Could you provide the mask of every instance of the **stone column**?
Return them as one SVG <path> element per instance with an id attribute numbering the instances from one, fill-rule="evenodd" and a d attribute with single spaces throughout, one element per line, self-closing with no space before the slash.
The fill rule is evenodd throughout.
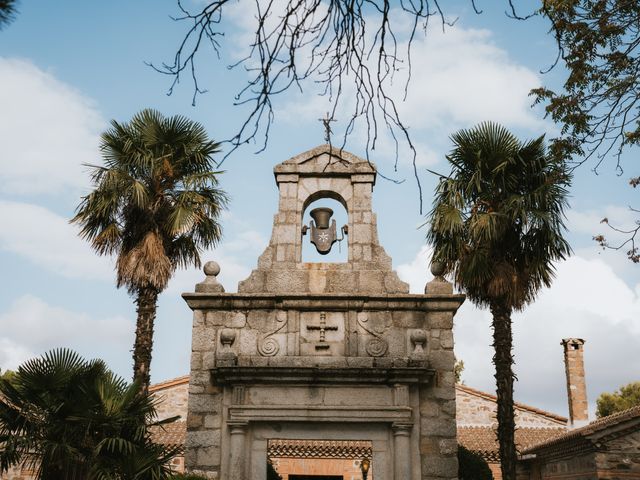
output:
<path id="1" fill-rule="evenodd" d="M 411 478 L 411 460 L 410 437 L 412 428 L 412 424 L 393 424 L 392 428 L 394 437 L 394 480 L 405 480 Z"/>
<path id="2" fill-rule="evenodd" d="M 228 422 L 227 424 L 230 430 L 230 466 L 229 470 L 230 474 L 229 480 L 245 480 L 245 452 L 246 448 L 245 443 L 246 434 L 248 422 Z"/>

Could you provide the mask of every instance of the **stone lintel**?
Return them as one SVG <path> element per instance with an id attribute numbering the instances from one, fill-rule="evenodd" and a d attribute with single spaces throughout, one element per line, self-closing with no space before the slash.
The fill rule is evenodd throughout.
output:
<path id="1" fill-rule="evenodd" d="M 368 423 L 374 422 L 387 423 L 399 423 L 410 425 L 412 418 L 412 411 L 411 407 L 353 406 L 302 406 L 278 405 L 239 406 L 230 406 L 229 413 L 231 421 L 264 422 L 290 422 L 301 421 L 306 422 L 310 421 Z"/>
<path id="2" fill-rule="evenodd" d="M 430 383 L 435 374 L 434 370 L 422 367 L 395 367 L 383 368 L 377 367 L 355 368 L 297 367 L 255 367 L 219 366 L 211 369 L 212 382 L 218 385 L 255 384 L 311 384 L 315 385 L 322 384 L 326 385 L 347 384 L 426 384 Z"/>
<path id="3" fill-rule="evenodd" d="M 275 309 L 308 310 L 313 311 L 324 310 L 331 311 L 364 310 L 369 311 L 376 310 L 385 311 L 392 310 L 435 311 L 448 311 L 455 313 L 465 299 L 465 295 L 457 294 L 450 295 L 430 294 L 412 294 L 362 295 L 349 293 L 341 294 L 303 294 L 217 293 L 199 292 L 197 293 L 183 293 L 182 296 L 192 310 L 256 310 Z"/>

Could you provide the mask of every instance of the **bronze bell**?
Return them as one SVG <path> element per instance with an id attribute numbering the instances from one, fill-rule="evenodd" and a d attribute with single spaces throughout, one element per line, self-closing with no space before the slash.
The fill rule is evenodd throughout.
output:
<path id="1" fill-rule="evenodd" d="M 330 208 L 324 207 L 319 207 L 311 210 L 310 215 L 315 222 L 316 228 L 321 229 L 329 229 L 329 222 L 334 211 Z"/>

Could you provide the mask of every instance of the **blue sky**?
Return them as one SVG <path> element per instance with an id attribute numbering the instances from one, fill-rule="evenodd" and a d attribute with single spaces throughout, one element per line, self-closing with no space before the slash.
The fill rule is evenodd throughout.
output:
<path id="1" fill-rule="evenodd" d="M 223 60 L 217 61 L 209 51 L 201 56 L 198 70 L 202 86 L 210 91 L 191 106 L 192 86 L 186 77 L 171 97 L 165 94 L 171 82 L 144 63 L 169 61 L 186 26 L 168 18 L 178 13 L 174 0 L 85 2 L 22 1 L 15 22 L 0 32 L 0 136 L 2 147 L 0 166 L 0 368 L 13 368 L 26 358 L 55 347 L 70 346 L 87 356 L 104 358 L 120 375 L 130 376 L 135 310 L 125 290 L 115 290 L 111 260 L 96 257 L 67 222 L 80 198 L 90 187 L 84 163 L 99 163 L 98 138 L 110 119 L 125 120 L 144 107 L 155 107 L 167 115 L 179 113 L 202 122 L 215 140 L 230 137 L 243 118 L 243 109 L 232 106 L 234 94 L 247 78 L 242 70 L 229 71 L 225 65 L 242 54 L 248 16 L 236 5 L 230 12 Z M 598 394 L 639 378 L 640 360 L 632 346 L 640 343 L 640 279 L 637 269 L 618 252 L 601 252 L 590 238 L 604 230 L 598 221 L 605 216 L 627 225 L 634 219 L 626 207 L 635 201 L 626 180 L 639 172 L 631 172 L 632 151 L 624 175 L 617 176 L 612 163 L 603 166 L 596 176 L 587 165 L 577 170 L 568 215 L 569 237 L 576 254 L 559 266 L 556 284 L 525 312 L 514 316 L 517 400 L 560 413 L 567 412 L 560 339 L 567 336 L 585 337 L 588 391 L 592 403 Z M 497 120 L 524 138 L 553 133 L 555 127 L 529 106 L 528 90 L 542 83 L 557 87 L 564 73 L 560 68 L 544 76 L 539 73 L 555 58 L 554 43 L 543 20 L 520 22 L 506 18 L 496 2 L 485 2 L 483 15 L 473 14 L 467 1 L 450 4 L 459 21 L 443 34 L 436 22 L 413 46 L 413 77 L 408 100 L 399 107 L 418 147 L 419 171 L 428 210 L 435 180 L 425 168 L 447 172 L 445 153 L 450 149 L 449 134 L 484 120 Z M 221 281 L 229 292 L 249 273 L 269 238 L 278 196 L 272 173 L 273 165 L 324 142 L 319 118 L 328 110 L 325 99 L 316 96 L 311 84 L 304 91 L 275 100 L 275 121 L 267 150 L 256 156 L 257 145 L 240 149 L 226 160 L 221 183 L 233 199 L 224 219 L 225 239 L 218 249 L 203 256 L 221 263 Z M 393 157 L 388 138 L 370 156 L 382 172 L 406 180 L 401 186 L 379 179 L 373 196 L 382 241 L 402 277 L 419 293 L 427 279 L 428 250 L 425 245 L 416 187 L 406 152 L 402 152 L 397 174 L 393 172 Z M 159 301 L 151 379 L 159 381 L 188 372 L 191 314 L 178 294 L 190 290 L 203 275 L 195 270 L 178 273 Z M 468 385 L 492 391 L 489 315 L 465 303 L 456 320 L 456 353 L 467 365 L 463 377 Z M 349 140 L 348 149 L 359 156 L 364 154 L 363 135 L 357 131 Z M 349 104 L 348 97 L 338 111 L 337 133 L 344 125 Z"/>

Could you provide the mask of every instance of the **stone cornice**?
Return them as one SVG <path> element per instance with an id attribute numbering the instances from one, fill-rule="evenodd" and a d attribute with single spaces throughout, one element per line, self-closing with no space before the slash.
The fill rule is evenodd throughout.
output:
<path id="1" fill-rule="evenodd" d="M 456 312 L 466 297 L 461 294 L 409 294 L 365 295 L 349 293 L 341 294 L 280 294 L 244 293 L 183 293 L 182 296 L 192 310 L 204 309 L 213 310 L 253 310 L 262 309 L 301 310 L 368 311 L 383 310 L 444 311 Z"/>
<path id="2" fill-rule="evenodd" d="M 354 368 L 342 368 L 318 366 L 310 367 L 251 367 L 226 366 L 210 369 L 213 383 L 218 385 L 259 384 L 311 384 L 315 385 L 354 384 L 383 384 L 387 385 L 402 384 L 428 384 L 434 376 L 434 370 L 422 367 L 392 367 L 386 368 L 376 367 Z"/>

